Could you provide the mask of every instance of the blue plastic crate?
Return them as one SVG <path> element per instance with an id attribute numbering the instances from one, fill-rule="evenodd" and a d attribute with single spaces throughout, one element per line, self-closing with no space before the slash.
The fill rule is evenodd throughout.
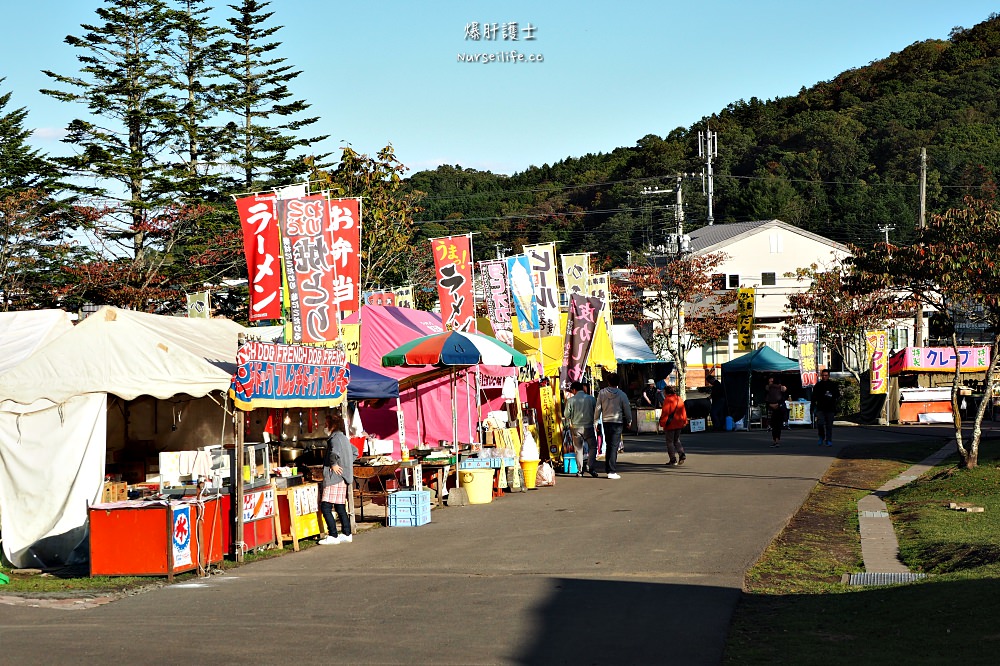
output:
<path id="1" fill-rule="evenodd" d="M 394 519 L 390 518 L 388 525 L 390 527 L 412 527 L 421 526 L 429 523 L 430 521 L 429 517 L 425 520 L 410 518 L 398 518 Z"/>
<path id="2" fill-rule="evenodd" d="M 411 507 L 404 507 L 396 510 L 390 509 L 387 519 L 387 526 L 392 527 L 412 527 L 425 525 L 431 522 L 431 516 L 429 507 L 425 510 L 416 510 L 411 513 Z"/>
<path id="3" fill-rule="evenodd" d="M 564 473 L 571 474 L 576 474 L 578 470 L 576 460 L 575 453 L 571 454 L 563 455 L 563 469 Z"/>
<path id="4" fill-rule="evenodd" d="M 507 458 L 502 458 L 503 463 L 503 467 L 518 467 L 518 459 L 511 457 Z"/>
<path id="5" fill-rule="evenodd" d="M 388 512 L 390 516 L 403 517 L 410 517 L 414 518 L 426 516 L 429 516 L 430 512 L 430 506 L 390 506 Z"/>
<path id="6" fill-rule="evenodd" d="M 499 468 L 503 466 L 503 458 L 490 458 L 490 468 Z"/>
<path id="7" fill-rule="evenodd" d="M 425 506 L 429 508 L 430 504 L 430 491 L 398 491 L 388 495 L 388 504 L 389 508 L 406 506 L 413 507 Z"/>

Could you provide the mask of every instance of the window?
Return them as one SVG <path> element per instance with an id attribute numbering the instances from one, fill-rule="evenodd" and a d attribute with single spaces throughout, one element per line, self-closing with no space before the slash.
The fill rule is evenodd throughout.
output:
<path id="1" fill-rule="evenodd" d="M 721 291 L 726 289 L 726 276 L 723 272 L 719 274 L 713 274 L 711 283 L 713 291 Z"/>
<path id="2" fill-rule="evenodd" d="M 765 286 L 776 286 L 776 273 L 772 272 L 766 272 L 761 274 L 761 284 Z"/>
<path id="3" fill-rule="evenodd" d="M 731 289 L 739 288 L 740 280 L 740 276 L 737 274 L 730 274 L 728 277 L 728 287 Z"/>

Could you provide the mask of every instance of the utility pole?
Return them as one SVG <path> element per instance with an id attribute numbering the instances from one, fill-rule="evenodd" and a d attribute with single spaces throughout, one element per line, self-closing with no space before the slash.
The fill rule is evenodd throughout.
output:
<path id="1" fill-rule="evenodd" d="M 927 166 L 927 159 L 926 148 L 922 147 L 920 154 L 920 207 L 918 225 L 919 230 L 925 228 L 926 222 L 926 188 Z"/>
<path id="2" fill-rule="evenodd" d="M 920 153 L 920 207 L 918 223 L 918 229 L 924 229 L 926 221 L 926 187 L 927 161 L 926 148 L 922 147 Z M 923 305 L 921 299 L 915 296 L 915 303 L 916 311 L 914 319 L 914 337 L 913 346 L 920 347 L 923 345 Z"/>
<path id="3" fill-rule="evenodd" d="M 703 187 L 703 191 L 707 196 L 707 225 L 713 225 L 714 221 L 713 207 L 714 193 L 714 176 L 712 162 L 712 158 L 718 156 L 718 133 L 710 130 L 706 127 L 705 133 L 699 131 L 698 138 L 699 144 L 699 157 L 705 157 L 706 161 L 706 171 L 702 173 Z M 706 186 L 706 175 L 707 177 L 707 189 Z"/>
<path id="4" fill-rule="evenodd" d="M 889 232 L 894 230 L 894 227 L 886 225 L 878 228 L 880 232 L 884 233 L 885 237 L 885 242 L 888 247 L 889 244 Z"/>

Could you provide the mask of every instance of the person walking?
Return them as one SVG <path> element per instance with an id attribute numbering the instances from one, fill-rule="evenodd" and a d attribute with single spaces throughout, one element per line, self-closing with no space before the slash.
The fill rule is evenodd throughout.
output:
<path id="1" fill-rule="evenodd" d="M 765 402 L 770 411 L 770 423 L 773 442 L 771 447 L 779 447 L 780 443 L 781 435 L 786 416 L 786 411 L 785 401 L 787 393 L 787 387 L 777 382 L 773 375 L 768 377 L 768 383 L 765 389 Z"/>
<path id="2" fill-rule="evenodd" d="M 355 459 L 355 450 L 344 432 L 345 426 L 340 412 L 334 412 L 325 419 L 329 435 L 323 469 L 324 483 L 320 506 L 327 527 L 328 535 L 317 542 L 322 545 L 349 543 L 353 541 L 350 515 L 346 507 L 348 493 L 353 485 L 353 463 Z M 335 510 L 340 520 L 342 533 L 338 535 L 338 531 L 334 515 Z"/>
<path id="3" fill-rule="evenodd" d="M 625 393 L 619 389 L 619 379 L 617 374 L 611 374 L 606 378 L 607 386 L 600 391 L 596 397 L 596 407 L 594 413 L 594 422 L 601 420 L 603 424 L 605 455 L 605 469 L 608 479 L 621 479 L 617 471 L 617 462 L 618 448 L 621 442 L 623 429 L 628 427 L 631 423 L 631 406 Z"/>
<path id="4" fill-rule="evenodd" d="M 687 425 L 688 421 L 685 405 L 683 401 L 672 386 L 667 386 L 664 390 L 664 399 L 659 424 L 665 433 L 665 439 L 669 458 L 666 466 L 682 465 L 687 458 L 681 442 L 681 431 Z"/>
<path id="5" fill-rule="evenodd" d="M 818 445 L 832 446 L 834 419 L 840 399 L 840 389 L 838 383 L 830 379 L 830 369 L 823 369 L 820 374 L 820 380 L 813 388 L 811 409 L 817 425 L 818 433 Z"/>
<path id="6" fill-rule="evenodd" d="M 722 382 L 711 373 L 707 375 L 706 380 L 710 387 L 710 399 L 711 403 L 710 412 L 714 431 L 724 431 L 726 427 L 727 405 L 724 387 Z"/>
<path id="7" fill-rule="evenodd" d="M 584 384 L 577 381 L 571 384 L 570 389 L 571 396 L 566 402 L 564 410 L 564 423 L 570 428 L 577 464 L 577 477 L 583 477 L 586 468 L 592 477 L 597 477 L 596 467 L 597 443 L 594 427 L 594 417 L 596 405 L 596 399 L 587 392 Z M 584 450 L 587 454 L 587 466 L 585 469 Z"/>

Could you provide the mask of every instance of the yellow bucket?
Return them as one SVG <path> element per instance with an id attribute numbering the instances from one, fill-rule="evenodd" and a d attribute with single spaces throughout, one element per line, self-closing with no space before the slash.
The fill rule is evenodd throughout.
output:
<path id="1" fill-rule="evenodd" d="M 520 462 L 524 475 L 525 489 L 532 489 L 536 488 L 537 471 L 540 460 L 521 460 Z"/>
<path id="2" fill-rule="evenodd" d="M 470 504 L 481 504 L 490 503 L 493 497 L 492 492 L 494 468 L 475 468 L 473 469 L 462 469 L 458 471 L 461 487 L 465 488 L 467 493 Z"/>

